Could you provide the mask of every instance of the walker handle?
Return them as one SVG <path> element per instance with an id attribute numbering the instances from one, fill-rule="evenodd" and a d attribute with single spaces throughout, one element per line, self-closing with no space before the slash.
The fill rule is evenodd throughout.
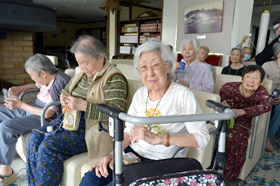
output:
<path id="1" fill-rule="evenodd" d="M 213 108 L 215 111 L 220 112 L 224 112 L 228 107 L 225 106 L 218 102 L 216 102 L 212 100 L 207 100 L 206 102 L 206 106 L 210 108 Z"/>

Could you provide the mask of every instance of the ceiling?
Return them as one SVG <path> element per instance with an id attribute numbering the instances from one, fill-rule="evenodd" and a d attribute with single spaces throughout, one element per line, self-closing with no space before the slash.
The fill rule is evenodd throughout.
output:
<path id="1" fill-rule="evenodd" d="M 106 20 L 107 13 L 103 10 L 98 7 L 106 0 L 33 0 L 34 3 L 37 4 L 45 5 L 53 9 L 57 12 L 57 20 L 60 21 L 67 22 L 82 23 L 86 23 Z M 125 3 L 128 4 L 132 3 L 136 3 L 141 6 L 152 7 L 158 9 L 162 9 L 162 0 L 118 0 L 121 4 Z M 263 3 L 266 3 L 265 9 L 269 8 L 268 4 L 271 0 L 254 0 L 254 7 L 252 17 L 252 21 L 259 23 L 260 21 L 261 13 L 263 9 Z M 270 22 L 269 26 L 272 26 L 272 22 L 277 19 L 280 15 L 280 0 L 272 0 L 272 4 L 271 9 L 272 13 L 270 18 Z"/>
<path id="2" fill-rule="evenodd" d="M 98 7 L 106 0 L 33 0 L 34 3 L 47 6 L 53 9 L 57 12 L 57 19 L 58 21 L 78 23 L 86 23 L 106 20 L 107 13 L 103 10 Z M 132 4 L 136 4 L 140 6 L 144 6 L 151 7 L 162 10 L 162 0 L 119 0 L 121 4 L 125 4 L 130 5 L 132 2 Z"/>
<path id="3" fill-rule="evenodd" d="M 263 3 L 265 2 L 265 10 L 269 10 L 269 4 L 270 0 L 254 0 L 254 5 L 252 19 L 253 22 L 259 23 L 261 18 L 261 13 L 264 9 Z M 280 0 L 271 0 L 271 11 L 269 27 L 272 27 L 272 22 L 273 22 L 280 17 Z"/>

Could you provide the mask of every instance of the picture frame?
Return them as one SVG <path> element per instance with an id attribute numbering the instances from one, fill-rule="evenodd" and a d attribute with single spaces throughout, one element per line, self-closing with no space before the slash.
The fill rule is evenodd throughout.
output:
<path id="1" fill-rule="evenodd" d="M 211 2 L 184 7 L 184 33 L 187 34 L 196 34 L 211 33 L 215 33 L 222 32 L 223 14 L 223 1 L 220 1 L 216 2 Z"/>

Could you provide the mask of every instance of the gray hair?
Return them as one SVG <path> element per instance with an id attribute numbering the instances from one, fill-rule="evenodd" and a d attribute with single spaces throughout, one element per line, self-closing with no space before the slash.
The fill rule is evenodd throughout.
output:
<path id="1" fill-rule="evenodd" d="M 242 57 L 244 57 L 244 49 L 241 47 L 235 47 L 231 49 L 231 54 L 233 50 L 237 50 L 241 52 Z"/>
<path id="2" fill-rule="evenodd" d="M 137 77 L 140 78 L 140 73 L 137 69 L 137 68 L 139 64 L 139 60 L 141 56 L 142 53 L 153 51 L 159 53 L 165 65 L 169 65 L 170 63 L 171 67 L 170 71 L 168 74 L 168 80 L 172 81 L 173 80 L 175 79 L 175 73 L 177 65 L 177 64 L 176 60 L 171 51 L 169 47 L 159 42 L 149 41 L 151 42 L 146 42 L 140 45 L 137 49 L 134 55 L 134 64 L 135 72 Z"/>
<path id="3" fill-rule="evenodd" d="M 44 70 L 46 73 L 51 74 L 55 74 L 57 71 L 57 69 L 53 63 L 49 58 L 42 54 L 38 53 L 30 57 L 25 63 L 25 70 L 29 69 L 33 71 L 39 76 L 40 76 L 41 70 Z"/>
<path id="4" fill-rule="evenodd" d="M 280 42 L 276 42 L 273 46 L 273 48 L 274 60 L 277 60 L 277 55 L 279 54 L 280 50 Z"/>
<path id="5" fill-rule="evenodd" d="M 206 53 L 206 58 L 208 55 L 210 50 L 208 46 L 204 45 L 200 46 L 200 49 L 203 49 Z"/>
<path id="6" fill-rule="evenodd" d="M 83 35 L 78 38 L 78 39 L 74 41 L 72 46 L 71 47 L 70 51 L 74 54 L 79 53 L 92 57 L 94 59 L 98 59 L 100 54 L 102 54 L 104 57 L 104 61 L 105 63 L 108 59 L 108 53 L 105 47 L 102 42 L 98 40 L 92 36 L 87 35 Z"/>
<path id="7" fill-rule="evenodd" d="M 196 38 L 188 36 L 189 37 L 187 37 L 184 39 L 182 41 L 180 45 L 180 51 L 182 52 L 183 47 L 188 44 L 192 43 L 196 52 L 197 55 L 197 51 L 198 53 L 200 47 L 200 43 Z"/>

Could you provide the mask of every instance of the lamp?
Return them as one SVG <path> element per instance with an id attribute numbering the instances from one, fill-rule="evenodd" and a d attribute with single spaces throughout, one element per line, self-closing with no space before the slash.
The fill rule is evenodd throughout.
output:
<path id="1" fill-rule="evenodd" d="M 98 7 L 106 11 L 112 11 L 113 15 L 114 13 L 114 11 L 120 11 L 121 9 L 119 4 L 120 3 L 114 0 L 106 0 Z"/>

